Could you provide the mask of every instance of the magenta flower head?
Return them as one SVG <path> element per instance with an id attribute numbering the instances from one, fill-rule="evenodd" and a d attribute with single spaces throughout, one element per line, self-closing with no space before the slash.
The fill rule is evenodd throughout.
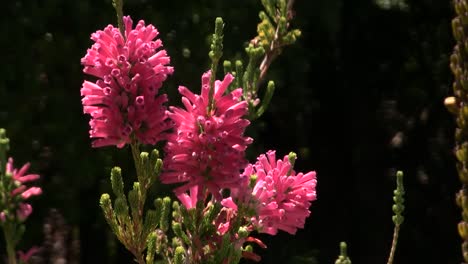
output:
<path id="1" fill-rule="evenodd" d="M 1 200 L 7 201 L 7 209 L 8 207 L 16 209 L 16 216 L 19 221 L 22 222 L 26 220 L 32 212 L 32 205 L 23 202 L 31 197 L 36 196 L 42 194 L 42 189 L 39 187 L 27 187 L 25 183 L 38 180 L 40 176 L 36 174 L 26 174 L 27 170 L 28 170 L 30 165 L 28 163 L 23 166 L 18 170 L 13 167 L 13 159 L 9 157 L 6 167 L 6 174 L 11 175 L 13 183 L 14 189 L 9 193 L 10 197 L 5 197 Z M 0 220 L 5 221 L 6 214 L 3 210 L 0 214 Z M 18 205 L 8 205 L 8 204 L 9 204 L 18 202 Z"/>
<path id="2" fill-rule="evenodd" d="M 255 210 L 257 215 L 252 218 L 253 225 L 261 232 L 275 235 L 279 229 L 294 235 L 298 228 L 304 228 L 305 220 L 310 214 L 309 208 L 312 201 L 316 200 L 316 173 L 312 171 L 305 174 L 301 173 L 296 174 L 287 155 L 281 160 L 276 160 L 275 151 L 269 151 L 259 156 L 257 162 L 253 165 L 248 165 L 244 172 L 244 176 L 252 177 L 256 178 L 256 182 L 252 192 L 253 199 L 257 201 Z"/>
<path id="3" fill-rule="evenodd" d="M 213 96 L 213 105 L 209 107 L 210 100 L 209 96 L 211 71 L 207 71 L 202 77 L 202 86 L 201 95 L 194 94 L 185 87 L 180 86 L 179 91 L 182 96 L 182 102 L 185 108 L 171 107 L 168 115 L 175 122 L 175 132 L 170 135 L 166 147 L 166 156 L 164 162 L 165 170 L 161 177 L 162 183 L 187 183 L 175 190 L 176 194 L 183 192 L 194 186 L 199 186 L 198 191 L 199 200 L 204 198 L 205 190 L 213 194 L 216 199 L 221 200 L 220 189 L 236 186 L 239 179 L 239 172 L 247 163 L 244 156 L 247 145 L 252 143 L 252 139 L 243 135 L 245 128 L 251 123 L 242 117 L 247 113 L 247 103 L 240 100 L 242 93 L 241 87 L 225 95 L 225 92 L 233 79 L 233 75 L 227 74 L 223 81 L 215 81 Z"/>
<path id="4" fill-rule="evenodd" d="M 167 100 L 166 94 L 158 95 L 159 90 L 169 74 L 173 74 L 173 68 L 168 66 L 170 59 L 164 49 L 160 50 L 162 43 L 160 39 L 154 40 L 159 33 L 153 25 L 146 25 L 141 19 L 133 30 L 131 17 L 123 17 L 125 28 L 125 37 L 120 33 L 119 29 L 109 25 L 103 30 L 99 30 L 91 35 L 91 39 L 95 42 L 80 61 L 84 66 L 84 72 L 97 78 L 96 82 L 84 81 L 81 91 L 84 113 L 91 115 L 90 128 L 90 137 L 95 139 L 92 144 L 95 147 L 114 145 L 121 147 L 130 142 L 133 134 L 142 144 L 154 144 L 164 138 L 165 131 L 171 127 L 167 119 L 166 109 L 163 105 Z"/>

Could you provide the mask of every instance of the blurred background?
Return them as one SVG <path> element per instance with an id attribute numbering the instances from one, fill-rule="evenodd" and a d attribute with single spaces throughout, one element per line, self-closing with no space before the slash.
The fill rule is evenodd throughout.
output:
<path id="1" fill-rule="evenodd" d="M 266 263 L 333 263 L 339 253 L 339 241 L 347 241 L 353 263 L 385 263 L 388 256 L 393 230 L 391 206 L 396 170 L 405 171 L 406 204 L 395 263 L 461 263 L 460 242 L 456 227 L 460 213 L 454 202 L 454 195 L 460 186 L 452 153 L 454 122 L 443 106 L 443 98 L 451 93 L 452 78 L 448 65 L 453 42 L 450 24 L 454 12 L 449 1 L 439 0 L 314 0 L 295 2 L 296 17 L 291 25 L 302 30 L 302 36 L 296 44 L 287 48 L 270 69 L 268 78 L 276 81 L 277 89 L 268 112 L 250 127 L 247 133 L 256 139 L 248 154 L 250 160 L 270 149 L 277 149 L 279 156 L 295 150 L 298 154 L 297 171 L 317 170 L 318 179 L 318 199 L 311 208 L 312 213 L 305 228 L 293 236 L 281 233 L 274 237 L 261 235 L 269 249 L 256 249 Z M 27 232 L 20 249 L 51 243 L 51 232 L 61 239 L 59 244 L 72 263 L 131 263 L 131 257 L 113 238 L 98 206 L 99 195 L 110 190 L 108 177 L 111 166 L 120 165 L 128 179 L 133 179 L 129 149 L 104 148 L 92 150 L 88 133 L 89 117 L 82 114 L 80 87 L 85 78 L 80 61 L 92 43 L 89 34 L 117 21 L 110 0 L 13 0 L 1 2 L 0 48 L 3 52 L 0 68 L 0 127 L 6 128 L 11 141 L 11 154 L 18 165 L 31 160 L 32 171 L 40 173 L 44 194 L 33 202 L 34 212 L 27 224 Z M 176 72 L 164 85 L 172 104 L 181 103 L 176 91 L 178 84 L 199 90 L 201 74 L 209 68 L 208 50 L 215 17 L 222 16 L 225 22 L 224 59 L 245 58 L 244 47 L 255 34 L 261 5 L 259 0 L 218 1 L 199 0 L 185 1 L 125 0 L 124 13 L 156 25 Z M 53 222 L 57 232 L 45 228 Z M 80 259 L 69 257 L 79 251 Z M 47 263 L 56 263 L 51 256 Z M 161 187 L 159 192 L 170 193 Z"/>

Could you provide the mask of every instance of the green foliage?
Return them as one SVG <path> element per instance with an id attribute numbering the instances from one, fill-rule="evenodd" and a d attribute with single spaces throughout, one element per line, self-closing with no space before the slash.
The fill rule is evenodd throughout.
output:
<path id="1" fill-rule="evenodd" d="M 396 175 L 396 179 L 397 185 L 396 189 L 394 191 L 394 195 L 393 199 L 395 203 L 392 208 L 392 209 L 395 214 L 392 218 L 393 221 L 396 226 L 398 226 L 402 224 L 404 220 L 404 218 L 402 214 L 404 210 L 404 197 L 405 191 L 404 193 L 403 177 L 403 173 L 402 171 L 398 171 Z"/>
<path id="2" fill-rule="evenodd" d="M 134 158 L 138 181 L 133 183 L 133 187 L 126 196 L 124 192 L 124 184 L 120 167 L 114 167 L 111 171 L 111 183 L 112 189 L 116 198 L 112 208 L 110 194 L 103 194 L 100 200 L 100 204 L 107 222 L 118 239 L 135 257 L 140 264 L 146 259 L 148 261 L 153 261 L 158 247 L 164 246 L 157 243 L 161 241 L 161 235 L 155 235 L 159 225 L 163 233 L 167 231 L 168 216 L 170 211 L 170 198 L 156 199 L 154 202 L 155 209 L 145 210 L 146 193 L 153 184 L 161 171 L 162 163 L 157 150 L 153 150 L 150 154 L 146 152 L 139 153 L 138 147 L 132 144 L 132 151 Z M 148 249 L 146 258 L 143 256 L 148 244 L 152 249 Z"/>
<path id="3" fill-rule="evenodd" d="M 345 242 L 341 242 L 340 245 L 340 254 L 338 258 L 335 262 L 335 264 L 350 264 L 352 263 L 350 259 L 347 254 L 347 245 Z"/>

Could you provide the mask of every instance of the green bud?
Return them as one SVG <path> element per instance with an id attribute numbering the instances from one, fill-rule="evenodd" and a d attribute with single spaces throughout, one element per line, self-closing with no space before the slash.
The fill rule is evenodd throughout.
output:
<path id="1" fill-rule="evenodd" d="M 243 77 L 244 73 L 243 64 L 241 60 L 236 60 L 235 64 L 236 70 L 236 77 L 234 81 L 235 84 L 234 85 L 235 88 L 242 87 L 244 87 L 243 82 Z"/>
<path id="2" fill-rule="evenodd" d="M 130 190 L 128 194 L 128 201 L 132 212 L 132 216 L 134 220 L 139 218 L 140 217 L 139 206 L 139 199 L 140 201 L 139 194 L 139 189 L 137 189 L 133 188 L 135 189 Z M 133 186 L 135 187 L 135 185 Z"/>
<path id="3" fill-rule="evenodd" d="M 392 218 L 393 221 L 396 226 L 402 225 L 404 218 L 401 214 L 403 213 L 404 209 L 404 196 L 403 198 L 404 193 L 403 178 L 403 173 L 402 171 L 398 171 L 396 175 L 397 186 L 395 190 L 394 191 L 394 195 L 393 199 L 395 203 L 392 207 L 392 209 L 395 214 Z"/>
<path id="4" fill-rule="evenodd" d="M 6 136 L 6 130 L 2 128 L 0 128 L 0 180 L 3 173 L 4 173 L 7 161 L 7 151 L 9 151 L 9 140 Z"/>
<path id="5" fill-rule="evenodd" d="M 106 193 L 105 193 L 101 195 L 100 201 L 100 205 L 104 212 L 112 212 L 112 208 L 110 195 Z"/>
<path id="6" fill-rule="evenodd" d="M 185 261 L 185 250 L 182 246 L 178 246 L 175 250 L 174 259 L 174 263 L 177 264 L 183 264 Z"/>
<path id="7" fill-rule="evenodd" d="M 238 231 L 238 234 L 240 238 L 246 238 L 250 233 L 246 227 L 242 226 L 241 226 Z"/>
<path id="8" fill-rule="evenodd" d="M 302 34 L 300 30 L 299 29 L 296 29 L 289 31 L 287 34 L 282 37 L 282 41 L 281 39 L 283 45 L 290 45 L 294 44 L 301 35 Z"/>
<path id="9" fill-rule="evenodd" d="M 396 226 L 398 226 L 402 224 L 404 220 L 404 217 L 401 215 L 394 215 L 393 217 L 392 215 L 392 220 Z"/>
<path id="10" fill-rule="evenodd" d="M 173 219 L 178 219 L 176 220 L 180 219 L 181 215 L 180 214 L 180 206 L 178 202 L 176 201 L 174 201 L 172 205 L 172 215 Z"/>
<path id="11" fill-rule="evenodd" d="M 160 198 L 156 198 L 154 201 L 154 203 L 155 211 L 160 212 L 161 212 L 162 208 L 162 199 Z"/>
<path id="12" fill-rule="evenodd" d="M 124 185 L 123 180 L 121 174 L 121 168 L 119 167 L 113 167 L 111 171 L 111 186 L 114 193 L 117 197 L 124 195 Z"/>
<path id="13" fill-rule="evenodd" d="M 146 169 L 150 168 L 149 165 L 150 165 L 149 162 L 149 153 L 147 152 L 141 152 L 140 154 L 140 158 L 139 163 L 140 161 L 140 166 L 146 170 Z"/>
<path id="14" fill-rule="evenodd" d="M 212 60 L 217 62 L 222 55 L 223 45 L 223 35 L 224 23 L 221 17 L 217 17 L 215 21 L 215 31 L 212 37 L 212 42 L 210 47 L 210 51 L 209 55 Z"/>
<path id="15" fill-rule="evenodd" d="M 248 244 L 250 245 L 246 245 L 244 248 L 244 251 L 249 252 L 253 252 L 253 248 L 252 245 Z"/>
<path id="16" fill-rule="evenodd" d="M 146 213 L 143 228 L 143 234 L 147 234 L 155 230 L 157 227 L 159 221 L 158 214 L 155 210 L 148 210 Z"/>
<path id="17" fill-rule="evenodd" d="M 295 161 L 297 158 L 297 154 L 293 152 L 290 152 L 288 155 L 288 159 L 291 165 L 291 166 L 287 174 L 287 176 L 290 176 L 293 171 L 294 165 L 295 165 Z"/>
<path id="18" fill-rule="evenodd" d="M 183 47 L 182 54 L 184 58 L 190 58 L 191 54 L 191 53 L 190 49 L 185 47 L 184 49 Z"/>
<path id="19" fill-rule="evenodd" d="M 173 230 L 175 235 L 179 238 L 185 243 L 189 245 L 191 244 L 191 241 L 184 231 L 182 230 L 182 226 L 180 223 L 173 221 L 172 222 L 172 230 Z"/>
<path id="20" fill-rule="evenodd" d="M 150 176 L 152 172 L 151 170 L 151 166 L 149 162 L 149 153 L 145 152 L 141 152 L 138 160 L 139 164 L 138 166 L 140 170 L 140 173 L 136 174 L 138 175 L 138 182 L 141 183 L 142 188 L 147 189 L 150 187 L 150 183 L 151 181 Z"/>
<path id="21" fill-rule="evenodd" d="M 125 223 L 128 219 L 128 207 L 127 202 L 124 195 L 121 196 L 116 198 L 114 203 L 115 213 L 120 222 L 121 223 Z"/>
<path id="22" fill-rule="evenodd" d="M 232 72 L 232 64 L 229 60 L 225 60 L 223 63 L 224 73 L 225 75 Z"/>
<path id="23" fill-rule="evenodd" d="M 103 211 L 104 217 L 114 233 L 118 236 L 119 234 L 118 224 L 117 223 L 116 216 L 112 207 L 112 203 L 109 194 L 105 193 L 101 195 L 100 202 L 100 206 Z"/>
<path id="24" fill-rule="evenodd" d="M 157 149 L 153 149 L 151 152 L 150 157 L 150 163 L 153 164 L 154 164 L 159 157 L 159 151 Z"/>
<path id="25" fill-rule="evenodd" d="M 341 242 L 340 245 L 340 254 L 338 258 L 335 263 L 336 264 L 351 264 L 351 260 L 350 259 L 347 255 L 347 246 L 345 242 Z"/>
<path id="26" fill-rule="evenodd" d="M 154 259 L 155 255 L 156 245 L 156 232 L 152 232 L 148 235 L 147 242 L 147 250 L 146 263 L 149 264 L 153 264 Z"/>
<path id="27" fill-rule="evenodd" d="M 258 118 L 263 115 L 266 110 L 267 109 L 272 98 L 275 90 L 275 85 L 273 81 L 269 81 L 262 101 L 261 100 L 261 105 L 258 109 L 256 113 L 256 118 Z"/>
<path id="28" fill-rule="evenodd" d="M 157 178 L 160 174 L 162 169 L 163 163 L 164 162 L 160 159 L 157 159 L 155 164 L 154 171 Z"/>
<path id="29" fill-rule="evenodd" d="M 171 205 L 171 200 L 169 197 L 165 197 L 163 200 L 162 205 L 160 223 L 160 227 L 165 233 L 168 229 L 169 221 L 169 216 Z"/>
<path id="30" fill-rule="evenodd" d="M 254 188 L 257 182 L 257 180 L 258 176 L 256 174 L 252 174 L 250 177 L 249 187 L 250 186 L 252 188 Z"/>

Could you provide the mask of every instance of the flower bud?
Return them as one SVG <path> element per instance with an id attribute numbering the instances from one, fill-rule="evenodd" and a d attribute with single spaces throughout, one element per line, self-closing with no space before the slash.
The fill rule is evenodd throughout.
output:
<path id="1" fill-rule="evenodd" d="M 124 185 L 123 180 L 121 174 L 121 168 L 119 167 L 113 167 L 111 171 L 111 186 L 115 195 L 118 197 L 124 195 Z"/>
<path id="2" fill-rule="evenodd" d="M 161 216 L 160 221 L 160 227 L 165 233 L 168 229 L 169 221 L 169 216 L 171 204 L 171 200 L 169 197 L 165 197 L 162 202 Z"/>
<path id="3" fill-rule="evenodd" d="M 174 259 L 174 263 L 177 264 L 183 264 L 185 261 L 185 250 L 182 246 L 178 246 L 175 250 Z"/>

